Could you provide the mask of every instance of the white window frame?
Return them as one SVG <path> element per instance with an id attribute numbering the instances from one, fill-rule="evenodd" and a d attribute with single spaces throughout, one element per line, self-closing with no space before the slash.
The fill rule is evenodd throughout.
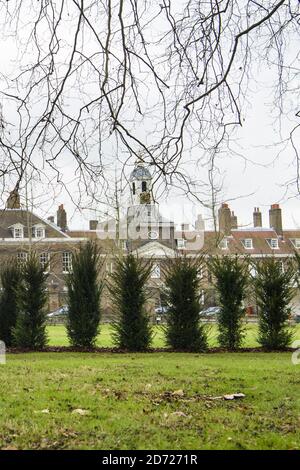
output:
<path id="1" fill-rule="evenodd" d="M 200 305 L 204 306 L 205 302 L 205 291 L 202 289 L 200 293 L 199 301 Z"/>
<path id="2" fill-rule="evenodd" d="M 282 273 L 286 272 L 285 271 L 285 268 L 284 261 L 282 260 L 279 261 L 280 263 Z"/>
<path id="3" fill-rule="evenodd" d="M 15 226 L 13 229 L 13 235 L 15 239 L 23 239 L 24 237 L 24 228 L 21 226 Z M 19 236 L 17 235 L 19 232 Z"/>
<path id="4" fill-rule="evenodd" d="M 21 264 L 27 261 L 28 257 L 28 253 L 26 252 L 18 252 L 17 255 L 17 260 L 18 264 Z"/>
<path id="5" fill-rule="evenodd" d="M 186 241 L 184 238 L 178 238 L 177 241 L 177 248 L 180 249 L 185 249 Z"/>
<path id="6" fill-rule="evenodd" d="M 72 271 L 72 252 L 68 251 L 62 253 L 62 257 L 63 273 L 66 274 L 67 274 Z"/>
<path id="7" fill-rule="evenodd" d="M 44 272 L 49 272 L 50 270 L 50 253 L 46 252 L 43 252 L 39 254 L 39 258 L 40 264 L 44 269 Z M 45 269 L 45 268 L 47 264 L 47 269 Z M 42 259 L 45 258 L 44 260 Z"/>
<path id="8" fill-rule="evenodd" d="M 248 238 L 243 240 L 243 244 L 245 249 L 253 249 L 253 240 L 252 238 Z"/>
<path id="9" fill-rule="evenodd" d="M 300 238 L 295 238 L 297 239 L 293 239 L 291 240 L 293 244 L 296 249 L 300 249 Z"/>
<path id="10" fill-rule="evenodd" d="M 106 271 L 110 273 L 112 273 L 114 268 L 114 266 L 113 262 L 106 262 Z"/>
<path id="11" fill-rule="evenodd" d="M 249 273 L 252 277 L 256 277 L 257 275 L 257 268 L 255 266 L 251 265 L 249 265 Z"/>
<path id="12" fill-rule="evenodd" d="M 150 274 L 151 279 L 160 279 L 161 275 L 160 263 L 154 263 L 151 272 L 151 276 Z"/>
<path id="13" fill-rule="evenodd" d="M 33 231 L 33 237 L 36 238 L 40 239 L 45 238 L 45 227 L 42 225 L 34 225 L 33 228 L 32 233 Z M 42 234 L 38 234 L 39 230 L 41 233 Z"/>
<path id="14" fill-rule="evenodd" d="M 272 249 L 277 249 L 279 248 L 278 239 L 274 238 L 273 239 L 269 239 L 269 244 Z M 274 245 L 276 246 L 273 246 Z"/>

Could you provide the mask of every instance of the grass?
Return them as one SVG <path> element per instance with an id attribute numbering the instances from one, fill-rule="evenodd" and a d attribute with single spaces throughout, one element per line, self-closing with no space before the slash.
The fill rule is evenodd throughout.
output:
<path id="1" fill-rule="evenodd" d="M 300 427 L 299 366 L 292 365 L 290 353 L 239 353 L 191 354 L 169 353 L 136 354 L 46 353 L 29 353 L 25 354 L 7 354 L 7 365 L 0 365 L 0 449 L 204 449 L 300 449 Z M 229 401 L 209 398 L 240 391 L 245 394 L 245 399 Z M 84 410 L 79 415 L 76 409 Z M 56 326 L 56 331 L 63 331 Z"/>
<path id="2" fill-rule="evenodd" d="M 55 326 L 48 326 L 47 328 L 49 339 L 49 346 L 64 346 L 68 345 L 68 340 L 65 328 L 62 324 Z M 108 347 L 113 346 L 111 335 L 111 327 L 107 324 L 102 324 L 100 334 L 97 339 L 97 346 Z M 257 324 L 246 324 L 246 332 L 244 344 L 245 347 L 254 347 L 259 346 L 256 339 L 257 335 Z M 154 329 L 153 347 L 165 347 L 163 330 L 161 326 L 155 326 Z M 217 338 L 217 328 L 216 324 L 208 324 L 209 332 L 209 345 L 213 347 L 218 345 Z M 300 323 L 295 328 L 295 338 L 300 340 Z"/>
<path id="3" fill-rule="evenodd" d="M 300 449 L 300 418 L 299 375 L 300 365 L 292 365 L 290 353 L 230 353 L 196 354 L 172 353 L 132 354 L 106 353 L 100 354 L 67 352 L 63 353 L 45 353 L 7 354 L 7 364 L 0 366 L 0 449 L 184 449 Z M 63 346 L 68 344 L 65 328 L 61 325 L 48 327 L 49 345 Z M 112 346 L 110 325 L 102 325 L 97 342 L 99 346 Z M 256 347 L 257 325 L 247 324 L 245 346 Z M 164 347 L 164 335 L 161 327 L 155 327 L 154 347 Z M 236 392 L 245 393 L 245 399 L 228 401 L 217 397 Z M 210 345 L 214 347 L 217 343 L 217 326 L 212 324 L 210 332 Z M 295 339 L 300 339 L 300 325 L 296 325 Z"/>

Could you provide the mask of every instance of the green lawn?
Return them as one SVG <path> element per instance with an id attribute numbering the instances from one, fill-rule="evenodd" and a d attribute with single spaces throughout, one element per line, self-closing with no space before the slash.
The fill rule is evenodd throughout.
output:
<path id="1" fill-rule="evenodd" d="M 48 326 L 49 345 L 54 346 L 64 346 L 68 345 L 68 340 L 65 328 L 62 324 L 55 326 Z M 102 324 L 100 334 L 97 340 L 97 346 L 110 347 L 113 345 L 111 337 L 111 327 L 107 324 Z M 246 334 L 244 344 L 245 347 L 255 347 L 259 345 L 256 340 L 257 334 L 257 324 L 246 324 Z M 154 330 L 153 347 L 165 347 L 162 327 L 155 325 Z M 209 336 L 209 342 L 210 346 L 217 346 L 217 326 L 214 324 L 208 324 Z M 295 339 L 300 339 L 300 324 L 295 327 Z"/>
<path id="2" fill-rule="evenodd" d="M 58 353 L 30 353 L 26 354 L 7 354 L 7 365 L 0 365 L 0 448 L 37 449 L 199 449 L 300 449 L 300 365 L 291 365 L 291 353 L 248 353 L 182 354 L 178 353 L 128 354 Z M 245 394 L 245 399 L 230 401 L 210 398 L 240 391 Z"/>

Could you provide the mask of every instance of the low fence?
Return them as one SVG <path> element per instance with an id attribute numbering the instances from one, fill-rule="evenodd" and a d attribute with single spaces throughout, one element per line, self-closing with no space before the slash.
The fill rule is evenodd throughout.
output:
<path id="1" fill-rule="evenodd" d="M 66 324 L 66 317 L 63 318 L 59 317 L 56 317 L 52 318 L 48 318 L 47 321 L 47 325 L 51 326 L 64 325 Z M 152 317 L 151 319 L 151 323 L 155 325 L 164 324 L 166 323 L 166 318 L 157 319 Z M 258 318 L 256 317 L 251 317 L 244 319 L 245 323 L 256 323 L 258 322 Z M 212 323 L 212 324 L 217 322 L 216 318 L 204 318 L 206 319 L 201 319 L 201 322 L 206 323 Z M 105 318 L 101 320 L 101 324 L 108 324 L 112 323 L 112 318 Z"/>
<path id="2" fill-rule="evenodd" d="M 55 326 L 58 325 L 65 325 L 66 323 L 66 317 L 55 317 L 53 318 L 48 318 L 47 321 L 47 325 Z M 253 315 L 245 318 L 244 321 L 247 324 L 254 324 L 258 323 L 258 317 Z M 162 317 L 159 319 L 152 317 L 151 320 L 152 324 L 157 324 L 157 325 L 166 323 L 166 318 Z M 215 318 L 202 318 L 201 322 L 210 324 L 217 323 L 217 319 Z M 112 318 L 110 317 L 108 318 L 104 318 L 101 320 L 101 324 L 108 324 L 112 323 Z M 296 318 L 292 318 L 289 323 L 292 325 L 298 324 L 300 323 Z"/>

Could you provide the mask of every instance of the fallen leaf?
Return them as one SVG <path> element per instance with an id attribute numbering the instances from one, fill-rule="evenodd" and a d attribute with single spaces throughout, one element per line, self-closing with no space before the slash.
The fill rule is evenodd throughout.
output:
<path id="1" fill-rule="evenodd" d="M 78 408 L 79 409 L 74 409 L 72 412 L 72 414 L 78 414 L 83 416 L 84 415 L 90 414 L 89 413 L 89 411 L 84 409 Z"/>
<path id="2" fill-rule="evenodd" d="M 174 412 L 170 414 L 170 416 L 179 417 L 188 417 L 184 412 L 178 411 L 176 412 Z"/>
<path id="3" fill-rule="evenodd" d="M 246 396 L 242 393 L 235 393 L 233 394 L 228 394 L 223 396 L 224 399 L 227 400 L 231 400 L 244 398 Z"/>
<path id="4" fill-rule="evenodd" d="M 184 391 L 181 389 L 175 391 L 171 394 L 174 396 L 184 396 Z"/>
<path id="5" fill-rule="evenodd" d="M 34 411 L 34 413 L 38 414 L 36 413 L 48 414 L 50 413 L 49 409 L 41 409 L 43 410 L 38 410 Z"/>

